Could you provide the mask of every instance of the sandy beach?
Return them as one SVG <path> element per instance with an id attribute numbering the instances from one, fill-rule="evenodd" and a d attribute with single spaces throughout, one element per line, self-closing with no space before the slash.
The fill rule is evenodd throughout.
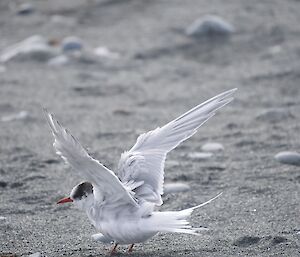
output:
<path id="1" fill-rule="evenodd" d="M 210 204 L 196 211 L 192 217 L 192 225 L 210 228 L 199 236 L 175 234 L 159 234 L 143 244 L 138 244 L 130 256 L 190 256 L 217 257 L 242 256 L 293 257 L 300 256 L 300 166 L 279 163 L 273 156 L 282 151 L 300 151 L 299 115 L 300 111 L 300 2 L 295 0 L 251 1 L 191 0 L 187 1 L 129 0 L 102 0 L 30 1 L 33 8 L 20 11 L 21 0 L 0 1 L 0 52 L 2 56 L 9 47 L 37 34 L 47 41 L 52 51 L 12 58 L 0 64 L 0 256 L 10 253 L 20 257 L 36 253 L 49 257 L 66 256 L 90 257 L 107 256 L 110 246 L 92 240 L 91 235 L 97 233 L 84 214 L 70 205 L 58 206 L 56 201 L 69 194 L 72 187 L 81 181 L 55 153 L 52 145 L 53 139 L 43 113 L 43 106 L 55 114 L 57 119 L 88 149 L 89 153 L 111 169 L 115 169 L 121 153 L 131 148 L 139 134 L 163 125 L 207 99 L 232 88 L 238 88 L 234 101 L 222 109 L 190 139 L 182 144 L 168 155 L 165 170 L 165 183 L 179 182 L 188 185 L 190 189 L 180 193 L 163 196 L 164 204 L 159 210 L 179 210 L 201 204 L 223 191 L 222 196 Z M 208 14 L 221 17 L 235 28 L 231 35 L 192 37 L 186 35 L 186 28 L 196 20 Z M 55 62 L 52 58 L 60 56 L 63 39 L 70 36 L 80 38 L 82 46 L 79 54 L 70 54 Z M 202 159 L 196 157 L 204 143 L 221 143 L 224 149 L 213 153 L 210 158 Z M 121 247 L 117 256 L 128 256 L 125 247 Z"/>

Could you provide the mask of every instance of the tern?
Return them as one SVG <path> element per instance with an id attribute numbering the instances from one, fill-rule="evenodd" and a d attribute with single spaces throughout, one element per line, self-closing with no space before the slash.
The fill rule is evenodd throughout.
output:
<path id="1" fill-rule="evenodd" d="M 198 128 L 215 114 L 217 110 L 224 106 L 233 100 L 233 95 L 236 89 L 232 89 L 216 96 L 193 108 L 172 121 L 161 127 L 140 135 L 132 148 L 122 154 L 117 169 L 115 173 L 90 156 L 77 140 L 44 108 L 45 114 L 55 140 L 53 144 L 57 154 L 77 172 L 84 181 L 73 188 L 69 196 L 58 201 L 59 204 L 71 202 L 78 208 L 84 211 L 93 225 L 99 233 L 91 236 L 96 240 L 106 243 L 115 243 L 110 254 L 115 254 L 118 244 L 124 244 L 129 245 L 128 253 L 132 251 L 134 244 L 144 242 L 160 232 L 183 233 L 197 235 L 205 228 L 192 227 L 188 221 L 193 211 L 209 203 L 221 195 L 222 193 L 211 199 L 197 206 L 179 211 L 156 211 L 155 207 L 163 205 L 162 201 L 164 177 L 164 166 L 167 153 L 197 132 Z"/>

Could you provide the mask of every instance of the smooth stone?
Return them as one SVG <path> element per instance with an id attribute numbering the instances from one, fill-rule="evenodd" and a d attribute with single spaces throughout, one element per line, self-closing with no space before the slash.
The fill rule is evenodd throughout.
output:
<path id="1" fill-rule="evenodd" d="M 190 190 L 190 186 L 186 184 L 182 183 L 165 183 L 164 186 L 164 194 L 176 193 L 189 191 Z"/>
<path id="2" fill-rule="evenodd" d="M 262 113 L 257 116 L 256 117 L 257 120 L 262 121 L 273 123 L 281 122 L 290 119 L 294 119 L 295 117 L 289 111 L 285 110 L 269 110 Z"/>
<path id="3" fill-rule="evenodd" d="M 57 53 L 54 48 L 48 45 L 48 43 L 43 37 L 38 35 L 34 35 L 26 39 L 7 48 L 3 51 L 0 57 L 0 62 L 4 63 L 9 61 L 12 60 L 31 60 L 44 61 L 49 59 L 55 56 Z"/>
<path id="4" fill-rule="evenodd" d="M 58 56 L 57 56 L 53 58 L 52 58 L 48 61 L 48 65 L 51 66 L 63 66 L 69 63 L 69 61 L 70 61 L 68 57 L 64 55 L 60 55 Z"/>
<path id="5" fill-rule="evenodd" d="M 40 252 L 36 252 L 38 253 L 31 254 L 27 257 L 41 257 L 42 256 Z"/>
<path id="6" fill-rule="evenodd" d="M 275 155 L 275 159 L 280 162 L 286 164 L 294 165 L 299 166 L 300 166 L 300 154 L 296 152 L 286 151 L 282 151 L 284 152 L 279 152 L 279 153 Z"/>
<path id="7" fill-rule="evenodd" d="M 110 50 L 106 47 L 101 46 L 94 49 L 94 54 L 100 57 L 102 57 L 110 59 L 116 59 L 120 58 L 120 54 L 116 52 L 114 52 Z"/>
<path id="8" fill-rule="evenodd" d="M 17 14 L 22 15 L 27 15 L 32 14 L 35 10 L 34 6 L 32 4 L 28 3 L 24 3 L 22 4 L 18 7 Z"/>
<path id="9" fill-rule="evenodd" d="M 14 114 L 6 116 L 3 116 L 1 119 L 2 122 L 8 122 L 16 120 L 24 120 L 28 118 L 29 117 L 29 113 L 26 111 L 21 111 L 21 112 Z"/>
<path id="10" fill-rule="evenodd" d="M 222 144 L 215 142 L 209 142 L 211 143 L 207 143 L 205 144 L 201 147 L 202 151 L 207 152 L 213 152 L 222 151 L 224 150 L 224 146 Z"/>
<path id="11" fill-rule="evenodd" d="M 213 155 L 213 153 L 207 152 L 191 152 L 193 153 L 189 153 L 187 156 L 188 158 L 198 160 L 205 160 L 211 158 Z"/>
<path id="12" fill-rule="evenodd" d="M 196 20 L 187 28 L 185 32 L 187 36 L 194 37 L 216 36 L 227 36 L 233 33 L 235 30 L 233 26 L 222 18 L 218 16 L 212 15 L 205 15 L 205 16 Z"/>
<path id="13" fill-rule="evenodd" d="M 75 36 L 71 36 L 63 39 L 61 46 L 63 51 L 65 52 L 74 51 L 81 51 L 83 48 L 83 44 L 81 39 Z"/>
<path id="14" fill-rule="evenodd" d="M 2 216 L 0 216 L 0 221 L 3 221 L 7 219 L 6 217 Z"/>

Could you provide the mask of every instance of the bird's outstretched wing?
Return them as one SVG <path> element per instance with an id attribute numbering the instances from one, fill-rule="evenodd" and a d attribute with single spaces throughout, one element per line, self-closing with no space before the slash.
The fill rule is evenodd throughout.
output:
<path id="1" fill-rule="evenodd" d="M 123 184 L 131 189 L 135 193 L 135 197 L 140 201 L 146 201 L 158 205 L 162 204 L 161 194 L 163 194 L 164 166 L 165 160 L 167 153 L 176 147 L 182 142 L 195 134 L 199 127 L 215 114 L 218 109 L 224 106 L 233 100 L 232 96 L 236 89 L 232 89 L 216 96 L 197 106 L 162 127 L 160 127 L 139 136 L 134 146 L 128 151 L 123 153 L 119 162 L 117 174 Z"/>
<path id="2" fill-rule="evenodd" d="M 53 144 L 56 150 L 56 153 L 62 157 L 78 174 L 80 176 L 93 184 L 97 195 L 94 196 L 97 198 L 104 198 L 106 202 L 111 204 L 118 203 L 119 205 L 124 204 L 131 204 L 135 206 L 139 206 L 128 191 L 113 172 L 104 166 L 98 161 L 92 158 L 74 137 L 64 128 L 60 124 L 46 109 L 44 109 L 46 117 L 52 131 L 55 140 Z"/>

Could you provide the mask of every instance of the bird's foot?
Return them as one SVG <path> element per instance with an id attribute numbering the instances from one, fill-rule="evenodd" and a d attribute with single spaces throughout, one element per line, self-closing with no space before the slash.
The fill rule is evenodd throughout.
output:
<path id="1" fill-rule="evenodd" d="M 131 253 L 133 250 L 134 244 L 133 245 L 132 243 L 128 249 L 128 253 Z"/>
<path id="2" fill-rule="evenodd" d="M 117 253 L 117 249 L 116 251 L 118 244 L 119 243 L 115 243 L 115 244 L 111 251 L 110 252 L 110 256 L 112 256 Z"/>

